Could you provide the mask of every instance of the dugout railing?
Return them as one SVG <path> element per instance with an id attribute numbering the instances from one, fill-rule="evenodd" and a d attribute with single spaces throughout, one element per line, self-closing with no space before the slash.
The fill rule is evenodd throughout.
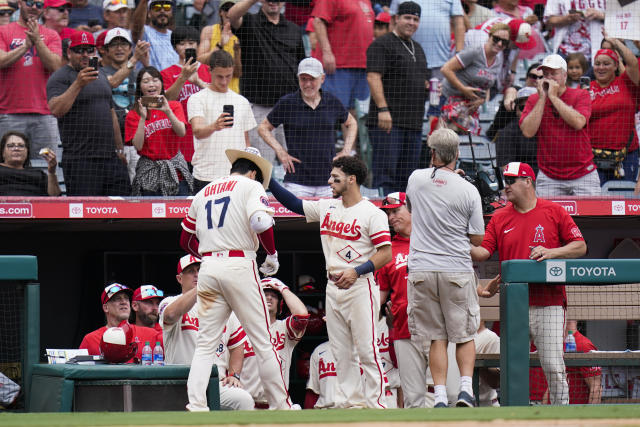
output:
<path id="1" fill-rule="evenodd" d="M 540 366 L 536 355 L 530 357 L 529 348 L 528 283 L 544 283 L 550 286 L 561 284 L 574 286 L 585 285 L 593 287 L 605 287 L 622 284 L 634 284 L 633 289 L 628 295 L 635 294 L 631 300 L 621 301 L 612 311 L 625 316 L 634 316 L 640 309 L 635 303 L 640 289 L 637 284 L 640 283 L 640 260 L 632 259 L 615 260 L 603 259 L 586 259 L 582 260 L 550 260 L 539 262 L 528 260 L 513 260 L 503 262 L 501 269 L 503 282 L 500 286 L 499 305 L 500 333 L 500 355 L 479 355 L 476 361 L 476 368 L 500 366 L 500 403 L 504 406 L 520 406 L 529 405 L 529 366 Z M 565 354 L 565 366 L 640 366 L 640 354 L 635 352 L 598 352 Z M 601 318 L 605 302 L 601 302 L 600 309 L 592 310 L 593 318 Z M 575 313 L 581 313 L 582 318 L 587 317 L 584 306 Z"/>

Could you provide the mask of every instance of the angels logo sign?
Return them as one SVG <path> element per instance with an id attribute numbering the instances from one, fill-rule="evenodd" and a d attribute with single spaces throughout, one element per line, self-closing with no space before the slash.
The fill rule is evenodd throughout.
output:
<path id="1" fill-rule="evenodd" d="M 536 231 L 533 241 L 535 243 L 544 243 L 545 241 L 544 232 L 543 234 L 544 227 L 539 224 L 535 229 Z"/>
<path id="2" fill-rule="evenodd" d="M 90 44 L 87 36 L 86 33 L 82 33 L 81 39 L 81 43 L 84 44 Z"/>

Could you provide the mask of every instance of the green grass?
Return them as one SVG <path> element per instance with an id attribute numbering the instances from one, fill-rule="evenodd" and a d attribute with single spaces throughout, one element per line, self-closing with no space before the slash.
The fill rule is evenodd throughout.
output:
<path id="1" fill-rule="evenodd" d="M 413 422 L 436 421 L 490 421 L 495 419 L 518 420 L 622 418 L 630 419 L 637 418 L 640 426 L 640 405 L 615 405 L 597 406 L 584 406 L 554 407 L 549 406 L 486 408 L 411 409 L 387 410 L 323 410 L 301 411 L 252 411 L 196 413 L 175 412 L 93 413 L 26 413 L 22 414 L 8 413 L 0 414 L 0 426 L 44 426 L 48 427 L 61 426 L 101 426 L 156 425 L 261 424 L 317 423 L 322 424 L 356 422 Z"/>

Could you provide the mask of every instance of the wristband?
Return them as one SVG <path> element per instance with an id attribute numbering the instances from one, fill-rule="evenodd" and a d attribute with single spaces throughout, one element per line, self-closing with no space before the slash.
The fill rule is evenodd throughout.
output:
<path id="1" fill-rule="evenodd" d="M 368 260 L 368 261 L 361 265 L 354 268 L 354 269 L 359 276 L 361 276 L 368 273 L 373 273 L 371 272 L 375 271 L 375 267 L 371 260 Z"/>
<path id="2" fill-rule="evenodd" d="M 233 377 L 235 378 L 239 381 L 240 379 L 240 375 L 236 373 L 232 373 L 234 374 L 229 374 L 228 373 L 227 378 L 229 377 Z"/>
<path id="3" fill-rule="evenodd" d="M 388 106 L 386 107 L 382 107 L 378 108 L 378 112 L 389 112 L 390 110 Z"/>

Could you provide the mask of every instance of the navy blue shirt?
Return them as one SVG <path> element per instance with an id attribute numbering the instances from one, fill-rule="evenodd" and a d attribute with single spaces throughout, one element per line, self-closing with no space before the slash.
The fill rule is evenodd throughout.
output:
<path id="1" fill-rule="evenodd" d="M 103 11 L 101 7 L 91 4 L 87 4 L 87 6 L 80 8 L 74 8 L 70 9 L 69 16 L 69 22 L 68 27 L 75 28 L 80 25 L 89 25 L 89 21 L 97 21 L 98 24 L 104 26 Z"/>
<path id="2" fill-rule="evenodd" d="M 268 121 L 275 127 L 283 124 L 288 153 L 292 156 L 300 159 L 302 163 L 294 163 L 296 173 L 292 174 L 286 173 L 284 181 L 302 185 L 315 186 L 321 186 L 326 185 L 331 171 L 332 160 L 335 155 L 336 129 L 340 124 L 345 123 L 348 117 L 348 112 L 337 98 L 328 92 L 321 92 L 321 101 L 315 109 L 306 104 L 302 98 L 300 91 L 285 95 L 280 98 L 267 117 Z"/>

